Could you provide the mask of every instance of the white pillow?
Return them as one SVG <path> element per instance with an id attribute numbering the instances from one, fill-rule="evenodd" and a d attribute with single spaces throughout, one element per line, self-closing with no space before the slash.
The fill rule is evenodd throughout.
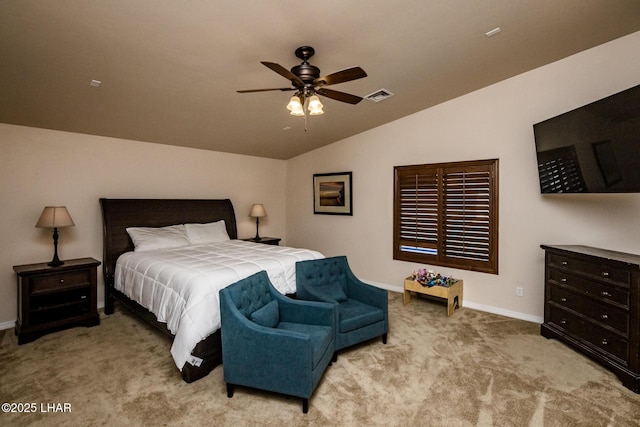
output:
<path id="1" fill-rule="evenodd" d="M 187 238 L 184 224 L 156 228 L 150 227 L 130 227 L 125 229 L 131 238 L 134 245 L 135 251 L 143 251 L 172 248 L 184 246 L 189 246 L 189 241 Z"/>
<path id="2" fill-rule="evenodd" d="M 215 243 L 230 240 L 229 236 L 226 229 L 226 225 L 224 220 L 205 224 L 199 224 L 195 223 L 189 224 L 185 224 L 186 236 L 191 244 L 198 244 Z"/>

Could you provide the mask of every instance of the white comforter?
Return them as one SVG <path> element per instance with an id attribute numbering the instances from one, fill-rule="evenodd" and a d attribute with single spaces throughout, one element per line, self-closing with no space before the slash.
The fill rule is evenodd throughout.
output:
<path id="1" fill-rule="evenodd" d="M 259 271 L 266 270 L 273 285 L 282 294 L 295 292 L 295 262 L 303 260 L 323 258 L 323 254 L 311 250 L 252 243 L 240 240 L 230 240 L 225 242 L 168 249 L 124 253 L 117 261 L 115 273 L 115 288 L 119 290 L 155 314 L 158 321 L 167 323 L 167 327 L 176 336 L 170 351 L 180 371 L 188 360 L 196 344 L 220 328 L 219 290 Z"/>

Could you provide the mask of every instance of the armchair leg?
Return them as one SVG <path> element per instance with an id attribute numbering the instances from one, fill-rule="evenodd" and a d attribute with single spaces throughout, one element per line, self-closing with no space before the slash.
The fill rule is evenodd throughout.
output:
<path id="1" fill-rule="evenodd" d="M 234 385 L 229 383 L 226 384 L 227 390 L 227 394 L 228 398 L 232 398 L 234 393 Z"/>
<path id="2" fill-rule="evenodd" d="M 308 413 L 308 398 L 302 398 L 302 410 L 304 414 Z"/>
<path id="3" fill-rule="evenodd" d="M 331 362 L 333 363 L 337 362 L 338 358 L 338 353 L 336 350 L 333 354 Z"/>
<path id="4" fill-rule="evenodd" d="M 382 336 L 382 343 L 386 345 L 387 343 L 387 333 L 384 333 Z"/>

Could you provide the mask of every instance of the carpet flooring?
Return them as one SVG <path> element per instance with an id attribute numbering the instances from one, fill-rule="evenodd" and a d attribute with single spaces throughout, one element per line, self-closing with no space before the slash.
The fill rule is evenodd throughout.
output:
<path id="1" fill-rule="evenodd" d="M 302 414 L 300 399 L 239 387 L 232 398 L 227 398 L 221 365 L 205 378 L 190 384 L 184 383 L 169 354 L 170 340 L 130 315 L 117 310 L 114 315 L 101 317 L 101 325 L 91 328 L 75 328 L 47 335 L 19 347 L 12 330 L 0 332 L 0 401 L 18 404 L 34 409 L 31 413 L 0 412 L 1 426 L 205 426 L 256 426 L 260 425 L 287 426 L 584 426 L 640 426 L 640 396 L 623 387 L 615 375 L 556 340 L 548 340 L 540 336 L 539 325 L 462 307 L 447 318 L 445 304 L 424 298 L 413 298 L 408 305 L 403 305 L 401 294 L 389 293 L 390 327 L 387 346 L 374 340 L 341 352 L 338 361 L 329 367 L 310 401 L 308 414 Z"/>

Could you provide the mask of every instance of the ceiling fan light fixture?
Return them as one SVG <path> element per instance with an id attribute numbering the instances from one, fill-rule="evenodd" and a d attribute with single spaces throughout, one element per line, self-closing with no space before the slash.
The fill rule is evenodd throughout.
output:
<path id="1" fill-rule="evenodd" d="M 319 115 L 324 114 L 323 107 L 323 105 L 317 95 L 313 95 L 309 98 L 308 109 L 311 115 Z"/>
<path id="2" fill-rule="evenodd" d="M 299 97 L 295 94 L 290 100 L 287 106 L 287 108 L 290 112 L 290 114 L 296 116 L 300 116 L 304 115 L 303 107 Z"/>

